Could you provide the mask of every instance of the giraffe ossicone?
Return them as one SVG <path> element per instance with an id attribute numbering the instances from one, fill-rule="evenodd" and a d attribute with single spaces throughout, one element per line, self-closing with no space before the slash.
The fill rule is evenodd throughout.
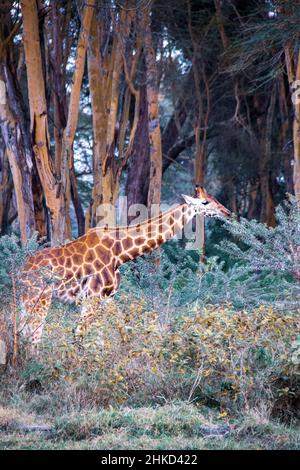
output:
<path id="1" fill-rule="evenodd" d="M 22 278 L 24 287 L 22 295 L 22 314 L 21 331 L 26 335 L 34 351 L 41 339 L 45 319 L 53 297 L 63 302 L 73 302 L 79 299 L 96 296 L 103 300 L 111 298 L 118 290 L 120 283 L 120 274 L 119 269 L 121 265 L 156 249 L 163 243 L 181 232 L 184 226 L 197 214 L 202 214 L 210 217 L 217 216 L 229 217 L 231 212 L 200 186 L 196 186 L 194 196 L 183 196 L 185 202 L 140 224 L 118 227 L 93 228 L 81 237 L 62 246 L 42 249 L 27 259 L 22 274 Z M 89 310 L 83 309 L 77 330 L 79 335 L 85 330 L 86 324 L 91 318 L 93 313 Z"/>

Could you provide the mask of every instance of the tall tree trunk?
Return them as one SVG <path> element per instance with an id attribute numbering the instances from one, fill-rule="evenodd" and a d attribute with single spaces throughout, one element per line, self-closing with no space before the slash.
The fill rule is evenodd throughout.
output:
<path id="1" fill-rule="evenodd" d="M 272 126 L 274 115 L 276 96 L 276 83 L 274 83 L 272 87 L 270 98 L 270 103 L 268 109 L 262 143 L 263 148 L 260 169 L 260 175 L 261 205 L 261 210 L 260 219 L 269 226 L 275 226 L 275 212 L 273 196 L 272 194 L 270 181 L 271 177 L 271 160 L 272 156 L 271 152 L 272 136 Z"/>
<path id="2" fill-rule="evenodd" d="M 293 193 L 293 171 L 291 153 L 288 148 L 289 128 L 289 113 L 285 85 L 285 75 L 281 74 L 278 79 L 278 94 L 279 98 L 280 120 L 281 120 L 280 127 L 279 141 L 281 150 L 284 160 L 284 173 L 286 189 L 288 193 Z"/>
<path id="3" fill-rule="evenodd" d="M 117 144 L 117 137 L 119 125 L 118 119 L 118 108 L 119 104 L 121 72 L 122 72 L 124 63 L 124 45 L 128 37 L 135 14 L 135 9 L 125 8 L 121 9 L 119 22 L 116 26 L 116 34 L 113 42 L 111 58 L 111 70 L 108 82 L 109 110 L 107 121 L 106 142 L 106 151 L 102 163 L 102 202 L 114 206 L 115 204 L 119 189 L 119 181 L 121 173 L 121 168 L 125 163 L 124 159 L 121 165 L 115 160 L 115 148 Z M 128 6 L 131 3 L 127 2 Z"/>
<path id="4" fill-rule="evenodd" d="M 93 174 L 94 182 L 90 206 L 86 216 L 86 227 L 97 225 L 101 218 L 101 214 L 96 212 L 101 204 L 109 204 L 113 210 L 119 190 L 119 183 L 121 175 L 131 151 L 138 120 L 139 100 L 139 92 L 134 88 L 133 81 L 136 70 L 140 47 L 140 37 L 138 33 L 135 45 L 135 52 L 133 56 L 133 46 L 131 51 L 132 57 L 126 57 L 125 45 L 130 32 L 135 14 L 135 10 L 125 8 L 120 10 L 118 18 L 114 17 L 112 24 L 115 32 L 110 53 L 103 45 L 107 40 L 107 33 L 110 29 L 106 23 L 109 18 L 94 18 L 92 25 L 92 32 L 88 52 L 88 66 L 93 122 L 93 135 L 94 139 L 93 152 Z M 134 113 L 128 144 L 125 149 L 125 135 L 129 122 L 129 106 L 133 95 L 135 100 Z M 120 101 L 121 90 L 125 90 L 125 101 Z M 124 71 L 126 82 L 124 82 L 122 72 Z M 115 222 L 113 212 L 111 223 Z"/>
<path id="5" fill-rule="evenodd" d="M 151 205 L 155 205 L 159 206 L 161 194 L 162 168 L 162 151 L 161 136 L 159 114 L 159 94 L 157 78 L 157 73 L 155 51 L 153 46 L 151 26 L 151 9 L 149 7 L 144 9 L 144 51 L 146 68 L 147 90 L 148 114 L 148 131 L 150 146 L 150 171 L 148 197 L 148 206 L 151 210 Z"/>
<path id="6" fill-rule="evenodd" d="M 195 151 L 195 181 L 196 185 L 203 186 L 205 181 L 206 163 L 206 150 L 207 132 L 210 109 L 210 92 L 208 82 L 205 71 L 205 66 L 201 61 L 200 47 L 193 31 L 191 5 L 190 1 L 188 1 L 188 27 L 193 49 L 192 62 L 192 67 L 194 79 L 194 86 L 196 98 L 195 115 L 194 123 L 195 141 L 196 146 Z M 196 238 L 201 254 L 201 260 L 205 260 L 205 220 L 203 216 L 196 216 Z M 203 81 L 206 94 L 202 94 L 201 87 Z M 200 141 L 200 129 L 203 127 L 202 139 Z M 204 96 L 206 99 L 206 105 L 205 107 Z M 201 70 L 201 77 L 200 74 L 200 68 Z"/>
<path id="7" fill-rule="evenodd" d="M 18 23 L 13 24 L 11 18 L 11 10 L 8 10 L 5 14 L 3 9 L 0 28 L 1 44 L 1 57 L 3 77 L 6 84 L 6 91 L 4 86 L 3 89 L 4 96 L 7 90 L 8 102 L 8 106 L 15 121 L 20 143 L 23 147 L 22 151 L 26 158 L 26 163 L 19 168 L 17 167 L 14 172 L 16 178 L 19 171 L 23 171 L 29 173 L 28 180 L 31 188 L 28 187 L 28 191 L 33 191 L 33 195 L 29 195 L 30 200 L 33 199 L 35 222 L 35 228 L 42 237 L 46 234 L 47 230 L 46 225 L 46 212 L 44 207 L 39 208 L 39 202 L 43 200 L 43 192 L 40 188 L 38 177 L 36 179 L 36 171 L 32 148 L 29 128 L 25 113 L 26 106 L 23 100 L 23 95 L 21 91 L 21 87 L 22 71 L 24 63 L 24 52 L 23 47 L 17 47 L 11 42 L 18 30 Z M 10 205 L 14 211 L 9 215 L 7 212 L 6 218 L 8 223 L 14 220 L 15 214 L 13 204 Z M 14 198 L 17 202 L 17 206 L 20 207 L 20 198 L 22 196 L 18 190 Z M 30 184 L 30 178 L 33 178 Z M 20 227 L 22 231 L 22 223 Z"/>
<path id="8" fill-rule="evenodd" d="M 107 109 L 107 94 L 106 94 L 108 75 L 107 64 L 102 58 L 101 53 L 101 43 L 102 35 L 101 33 L 104 28 L 104 24 L 94 15 L 92 22 L 90 39 L 88 51 L 88 68 L 90 91 L 92 109 L 93 131 L 93 187 L 90 205 L 86 218 L 86 229 L 93 226 L 97 225 L 96 211 L 102 202 L 103 189 L 102 184 L 102 163 L 104 159 L 106 143 L 108 114 Z"/>
<path id="9" fill-rule="evenodd" d="M 65 203 L 60 181 L 57 180 L 52 160 L 50 155 L 48 127 L 47 107 L 42 62 L 37 5 L 35 0 L 22 0 L 21 4 L 23 20 L 23 37 L 27 75 L 28 89 L 30 112 L 30 123 L 32 141 L 36 162 L 38 172 L 45 196 L 47 206 L 50 213 L 51 225 L 51 238 L 53 244 L 63 242 L 64 238 L 66 216 Z"/>
<path id="10" fill-rule="evenodd" d="M 294 54 L 290 43 L 288 43 L 285 52 L 286 65 L 293 106 L 294 113 L 293 130 L 294 161 L 293 170 L 293 177 L 294 191 L 296 196 L 300 199 L 300 51 Z"/>
<path id="11" fill-rule="evenodd" d="M 71 194 L 71 179 L 72 181 L 72 190 L 75 197 L 75 210 L 77 218 L 79 217 L 79 231 L 81 231 L 83 222 L 81 205 L 77 189 L 77 184 L 74 169 L 73 145 L 78 121 L 78 117 L 80 98 L 80 94 L 84 70 L 88 41 L 96 0 L 90 0 L 88 4 L 84 7 L 82 18 L 82 25 L 78 40 L 75 64 L 75 70 L 73 76 L 68 111 L 67 122 L 63 133 L 60 175 L 63 190 L 65 197 L 65 207 L 67 219 L 65 238 L 71 238 L 71 231 L 70 222 L 68 219 Z M 72 171 L 72 179 L 70 174 Z"/>
<path id="12" fill-rule="evenodd" d="M 65 76 L 63 66 L 63 62 L 62 55 L 63 57 L 62 46 L 63 42 L 61 26 L 61 20 L 58 7 L 58 0 L 51 0 L 52 28 L 52 36 L 53 48 L 51 51 L 50 64 L 51 72 L 51 77 L 53 84 L 53 90 L 52 94 L 53 100 L 54 126 L 55 152 L 55 166 L 56 174 L 59 175 L 61 167 L 62 147 L 63 131 L 66 126 L 67 118 L 67 105 L 65 85 Z"/>
<path id="13" fill-rule="evenodd" d="M 53 243 L 63 242 L 66 237 L 70 239 L 71 235 L 69 216 L 69 207 L 71 194 L 70 179 L 70 169 L 73 163 L 73 142 L 77 124 L 79 100 L 88 37 L 95 0 L 91 0 L 84 8 L 82 26 L 77 48 L 77 53 L 67 121 L 61 144 L 61 154 L 57 153 L 56 158 L 56 165 L 54 165 L 50 155 L 48 129 L 47 109 L 40 43 L 37 6 L 35 0 L 22 0 L 21 4 L 23 19 L 24 43 L 28 85 L 31 122 L 31 132 L 37 167 L 43 189 L 45 195 L 46 203 L 50 213 Z M 56 90 L 61 93 L 61 83 Z"/>
<path id="14" fill-rule="evenodd" d="M 63 60 L 63 54 L 62 47 L 63 41 L 61 23 L 62 23 L 58 7 L 58 0 L 52 0 L 52 33 L 53 47 L 51 59 L 52 80 L 54 85 L 53 90 L 54 126 L 55 148 L 55 165 L 56 175 L 60 175 L 61 171 L 62 161 L 64 130 L 66 129 L 68 116 L 66 90 L 66 81 L 65 68 L 66 64 Z M 69 162 L 69 174 L 71 196 L 76 216 L 78 228 L 78 237 L 84 234 L 84 214 L 77 186 L 77 181 L 74 166 L 74 160 Z M 87 47 L 85 35 L 82 41 L 82 32 L 77 46 L 81 52 L 81 63 L 77 65 L 77 71 L 74 75 L 72 83 L 71 98 L 74 93 L 73 91 L 75 87 L 80 88 L 80 79 L 82 82 L 82 77 L 85 59 L 86 49 Z M 71 238 L 71 222 L 68 210 L 67 216 L 65 238 Z M 86 36 L 89 25 L 84 24 L 84 17 L 82 28 Z M 93 16 L 92 9 L 84 10 Z M 66 205 L 69 206 L 70 198 L 70 193 Z M 73 141 L 74 141 L 75 130 L 73 131 Z M 79 101 L 79 93 L 76 97 Z M 67 35 L 68 30 L 63 34 Z M 74 121 L 73 126 L 77 127 Z M 75 106 L 72 107 L 77 112 Z M 73 147 L 73 142 L 71 142 L 71 147 Z M 78 72 L 78 68 L 82 69 Z"/>
<path id="15" fill-rule="evenodd" d="M 22 244 L 25 244 L 32 235 L 35 229 L 34 206 L 32 192 L 31 176 L 32 164 L 31 155 L 26 146 L 23 133 L 17 116 L 12 110 L 18 108 L 18 99 L 15 95 L 12 78 L 8 67 L 2 63 L 0 66 L 0 115 L 1 129 L 12 174 L 15 190 Z"/>
<path id="16" fill-rule="evenodd" d="M 150 161 L 150 149 L 148 135 L 148 126 L 147 97 L 146 86 L 144 83 L 140 89 L 140 105 L 139 118 L 131 155 L 129 162 L 128 169 L 126 187 L 128 218 L 129 223 L 134 218 L 134 214 L 130 214 L 130 208 L 135 204 L 140 204 L 147 205 L 149 185 Z"/>
<path id="17" fill-rule="evenodd" d="M 8 161 L 7 154 L 4 142 L 0 138 L 0 235 L 6 234 L 9 226 L 9 211 L 12 195 L 13 187 L 13 183 Z"/>

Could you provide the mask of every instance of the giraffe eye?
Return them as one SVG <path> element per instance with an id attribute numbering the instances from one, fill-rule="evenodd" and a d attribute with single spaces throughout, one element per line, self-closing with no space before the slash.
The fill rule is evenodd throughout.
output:
<path id="1" fill-rule="evenodd" d="M 202 201 L 203 206 L 204 205 L 207 205 L 209 203 L 207 202 L 209 201 L 206 200 Z"/>

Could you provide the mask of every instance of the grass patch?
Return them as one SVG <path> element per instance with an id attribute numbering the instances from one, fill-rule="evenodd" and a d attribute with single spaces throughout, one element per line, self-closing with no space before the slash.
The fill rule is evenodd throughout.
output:
<path id="1" fill-rule="evenodd" d="M 0 449 L 95 449 L 99 450 L 152 449 L 156 450 L 169 449 L 187 450 L 222 449 L 226 450 L 259 449 L 276 450 L 274 449 L 300 450 L 300 427 L 288 427 L 266 417 L 255 411 L 239 419 L 221 416 L 217 412 L 206 408 L 184 403 L 173 403 L 158 407 L 130 408 L 126 407 L 87 411 L 83 412 L 75 412 L 50 420 L 51 432 L 46 434 L 33 427 L 34 431 L 28 431 L 22 422 L 23 418 L 32 425 L 40 422 L 41 417 L 34 415 L 22 415 L 16 410 L 1 408 L 2 426 L 0 432 Z M 19 429 L 22 423 L 23 431 Z"/>

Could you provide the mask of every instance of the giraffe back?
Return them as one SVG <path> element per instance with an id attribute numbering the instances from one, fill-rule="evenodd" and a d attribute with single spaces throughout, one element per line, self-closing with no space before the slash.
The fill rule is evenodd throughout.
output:
<path id="1" fill-rule="evenodd" d="M 100 236 L 94 232 L 89 232 L 80 238 L 61 247 L 47 248 L 39 251 L 28 258 L 24 267 L 22 279 L 26 288 L 23 297 L 30 297 L 38 295 L 45 287 L 47 284 L 52 286 L 53 296 L 64 302 L 73 302 L 78 298 L 82 296 L 90 296 L 97 295 L 104 300 L 118 289 L 119 274 L 117 270 L 118 243 L 105 233 Z"/>

